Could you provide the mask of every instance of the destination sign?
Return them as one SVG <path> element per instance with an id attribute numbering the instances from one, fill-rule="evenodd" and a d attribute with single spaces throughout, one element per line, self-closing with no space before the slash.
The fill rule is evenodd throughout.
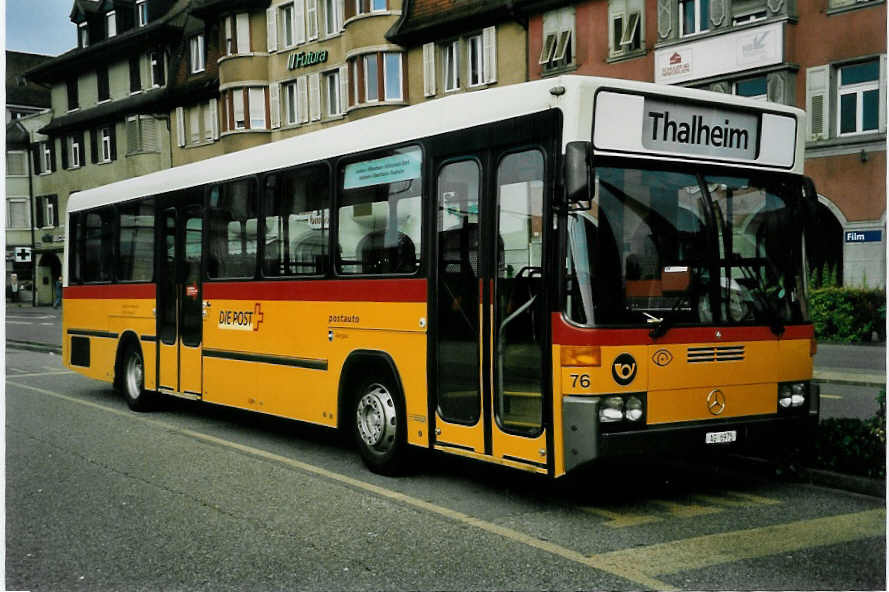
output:
<path id="1" fill-rule="evenodd" d="M 642 133 L 642 145 L 648 149 L 718 157 L 737 158 L 755 160 L 758 137 L 758 117 L 752 114 L 702 106 L 667 102 L 646 98 L 644 102 Z"/>
<path id="2" fill-rule="evenodd" d="M 418 149 L 378 159 L 350 164 L 345 167 L 344 189 L 352 189 L 419 178 L 421 174 L 421 153 Z"/>

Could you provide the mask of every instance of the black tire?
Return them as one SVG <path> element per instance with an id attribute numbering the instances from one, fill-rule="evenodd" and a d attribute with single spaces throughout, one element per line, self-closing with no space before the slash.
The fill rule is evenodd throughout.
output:
<path id="1" fill-rule="evenodd" d="M 349 420 L 355 441 L 363 461 L 370 470 L 379 474 L 393 476 L 404 473 L 408 466 L 409 446 L 406 441 L 406 415 L 403 397 L 390 379 L 372 379 L 363 382 L 361 388 L 357 390 L 351 407 Z"/>
<path id="2" fill-rule="evenodd" d="M 124 351 L 121 361 L 120 389 L 130 409 L 134 411 L 147 411 L 153 408 L 156 398 L 155 393 L 144 389 L 144 362 L 141 350 L 137 345 L 129 344 Z"/>

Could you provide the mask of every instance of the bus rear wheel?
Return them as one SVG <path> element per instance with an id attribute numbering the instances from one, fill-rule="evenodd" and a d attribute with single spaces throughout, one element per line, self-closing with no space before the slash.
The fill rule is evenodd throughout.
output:
<path id="1" fill-rule="evenodd" d="M 121 383 L 123 394 L 130 409 L 137 411 L 146 411 L 150 409 L 154 401 L 153 393 L 145 390 L 144 385 L 144 361 L 140 347 L 130 344 L 124 353 L 122 364 L 123 377 Z"/>
<path id="2" fill-rule="evenodd" d="M 374 472 L 386 475 L 400 474 L 406 468 L 407 456 L 405 408 L 402 396 L 388 381 L 375 379 L 365 382 L 355 398 L 352 421 L 354 437 L 363 461 L 368 468 Z"/>

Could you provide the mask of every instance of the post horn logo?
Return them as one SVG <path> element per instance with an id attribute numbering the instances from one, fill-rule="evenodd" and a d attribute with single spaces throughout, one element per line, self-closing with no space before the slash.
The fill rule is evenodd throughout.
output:
<path id="1" fill-rule="evenodd" d="M 667 366 L 672 361 L 673 357 L 669 351 L 665 349 L 661 349 L 656 351 L 652 357 L 652 362 L 658 366 L 663 367 Z"/>
<path id="2" fill-rule="evenodd" d="M 708 411 L 715 416 L 719 415 L 726 409 L 726 398 L 723 392 L 718 389 L 713 389 L 707 396 L 706 400 Z"/>
<path id="3" fill-rule="evenodd" d="M 621 353 L 614 361 L 612 367 L 612 375 L 615 382 L 622 386 L 630 384 L 635 378 L 637 370 L 637 365 L 635 360 L 629 353 Z"/>

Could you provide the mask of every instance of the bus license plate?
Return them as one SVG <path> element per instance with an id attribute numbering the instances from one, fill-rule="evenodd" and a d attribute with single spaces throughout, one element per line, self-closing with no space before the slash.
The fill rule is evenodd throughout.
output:
<path id="1" fill-rule="evenodd" d="M 728 430 L 730 431 L 716 432 L 708 432 L 705 436 L 705 442 L 708 444 L 719 444 L 735 442 L 737 439 L 737 430 Z"/>

